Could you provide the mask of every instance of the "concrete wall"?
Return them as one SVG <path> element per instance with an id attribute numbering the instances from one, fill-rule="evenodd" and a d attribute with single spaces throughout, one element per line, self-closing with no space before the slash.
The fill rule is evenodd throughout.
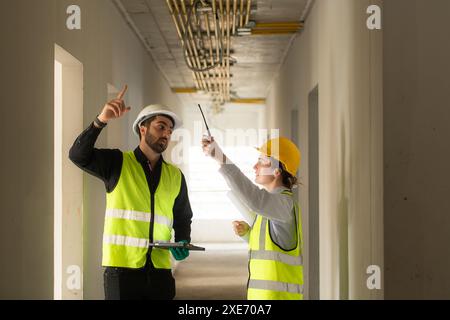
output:
<path id="1" fill-rule="evenodd" d="M 384 16 L 384 111 L 385 219 L 385 298 L 390 299 L 448 299 L 450 284 L 450 258 L 448 246 L 450 242 L 450 212 L 448 163 L 450 163 L 450 149 L 448 141 L 450 134 L 449 118 L 450 84 L 449 76 L 450 72 L 450 51 L 448 22 L 450 18 L 450 2 L 445 0 L 399 0 L 397 1 L 385 1 Z"/>
<path id="2" fill-rule="evenodd" d="M 378 265 L 383 270 L 383 225 L 382 122 L 382 33 L 378 31 L 369 31 L 366 26 L 366 8 L 372 4 L 382 5 L 380 1 L 356 0 L 316 0 L 302 34 L 296 38 L 281 69 L 270 90 L 268 101 L 268 127 L 281 129 L 281 134 L 289 137 L 291 133 L 289 114 L 294 107 L 299 110 L 299 144 L 303 157 L 299 176 L 303 184 L 300 188 L 299 199 L 303 214 L 304 239 L 308 239 L 308 177 L 308 93 L 319 84 L 319 150 L 320 298 L 325 299 L 379 299 L 383 297 L 383 289 L 369 291 L 366 285 L 367 275 L 366 270 L 369 265 Z M 308 262 L 308 243 L 305 244 L 305 257 Z M 306 263 L 305 280 L 310 274 Z"/>
<path id="3" fill-rule="evenodd" d="M 127 83 L 130 88 L 125 100 L 133 108 L 128 117 L 120 120 L 123 126 L 130 126 L 142 106 L 155 102 L 165 103 L 180 111 L 178 98 L 172 94 L 169 87 L 136 37 L 128 27 L 110 0 L 82 0 L 76 1 L 54 0 L 19 0 L 3 3 L 7 9 L 0 12 L 0 24 L 2 35 L 1 65 L 2 75 L 0 82 L 4 113 L 0 125 L 1 146 L 5 152 L 2 158 L 1 177 L 0 251 L 2 258 L 0 264 L 0 298 L 17 299 L 53 299 L 53 138 L 54 44 L 58 44 L 84 64 L 84 122 L 85 128 L 100 111 L 107 98 L 107 83 L 119 88 Z M 84 299 L 103 299 L 101 259 L 101 246 L 105 198 L 103 182 L 85 174 L 83 211 L 84 229 Z M 72 4 L 80 5 L 82 15 L 82 31 L 69 31 L 66 27 L 66 8 Z M 125 149 L 134 148 L 138 143 L 129 131 Z M 106 134 L 102 133 L 97 146 L 106 146 Z"/>

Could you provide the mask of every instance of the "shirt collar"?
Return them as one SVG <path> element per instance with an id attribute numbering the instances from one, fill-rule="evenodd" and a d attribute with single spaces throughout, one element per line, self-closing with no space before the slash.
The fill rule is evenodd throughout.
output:
<path id="1" fill-rule="evenodd" d="M 292 192 L 292 191 L 285 187 L 278 187 L 274 189 L 269 193 L 280 194 L 285 191 Z"/>
<path id="2" fill-rule="evenodd" d="M 138 162 L 142 164 L 146 164 L 148 163 L 148 159 L 147 158 L 140 148 L 139 145 L 134 151 L 135 156 Z M 162 155 L 161 155 L 156 165 L 156 167 L 162 166 L 160 165 L 164 162 L 165 162 Z"/>

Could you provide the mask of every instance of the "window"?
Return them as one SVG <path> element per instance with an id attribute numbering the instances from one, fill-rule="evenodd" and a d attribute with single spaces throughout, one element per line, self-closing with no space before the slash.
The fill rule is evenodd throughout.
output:
<path id="1" fill-rule="evenodd" d="M 219 165 L 214 161 L 203 154 L 201 147 L 191 147 L 189 154 L 189 166 L 188 170 L 190 179 L 189 189 L 190 193 L 189 197 L 194 215 L 194 219 L 221 219 L 225 220 L 238 219 L 243 218 L 238 210 L 232 203 L 227 194 L 230 190 L 223 177 L 218 171 Z M 241 170 L 252 182 L 255 177 L 253 167 L 257 160 L 258 155 L 258 151 L 252 147 L 224 147 L 223 150 L 227 155 Z"/>

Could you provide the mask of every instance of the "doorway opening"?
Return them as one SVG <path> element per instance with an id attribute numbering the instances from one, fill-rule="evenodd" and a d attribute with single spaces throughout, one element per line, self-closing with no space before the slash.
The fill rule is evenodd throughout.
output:
<path id="1" fill-rule="evenodd" d="M 68 157 L 69 152 L 74 140 L 83 129 L 83 64 L 58 45 L 55 45 L 54 90 L 54 300 L 83 300 L 82 280 L 83 260 L 83 219 L 83 176 L 82 172 L 71 163 Z"/>

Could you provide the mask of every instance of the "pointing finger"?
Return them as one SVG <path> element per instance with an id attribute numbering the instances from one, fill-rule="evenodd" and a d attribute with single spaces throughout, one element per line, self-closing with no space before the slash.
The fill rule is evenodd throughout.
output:
<path id="1" fill-rule="evenodd" d="M 128 87 L 129 86 L 125 85 L 124 89 L 118 94 L 117 99 L 122 100 L 128 88 Z"/>

